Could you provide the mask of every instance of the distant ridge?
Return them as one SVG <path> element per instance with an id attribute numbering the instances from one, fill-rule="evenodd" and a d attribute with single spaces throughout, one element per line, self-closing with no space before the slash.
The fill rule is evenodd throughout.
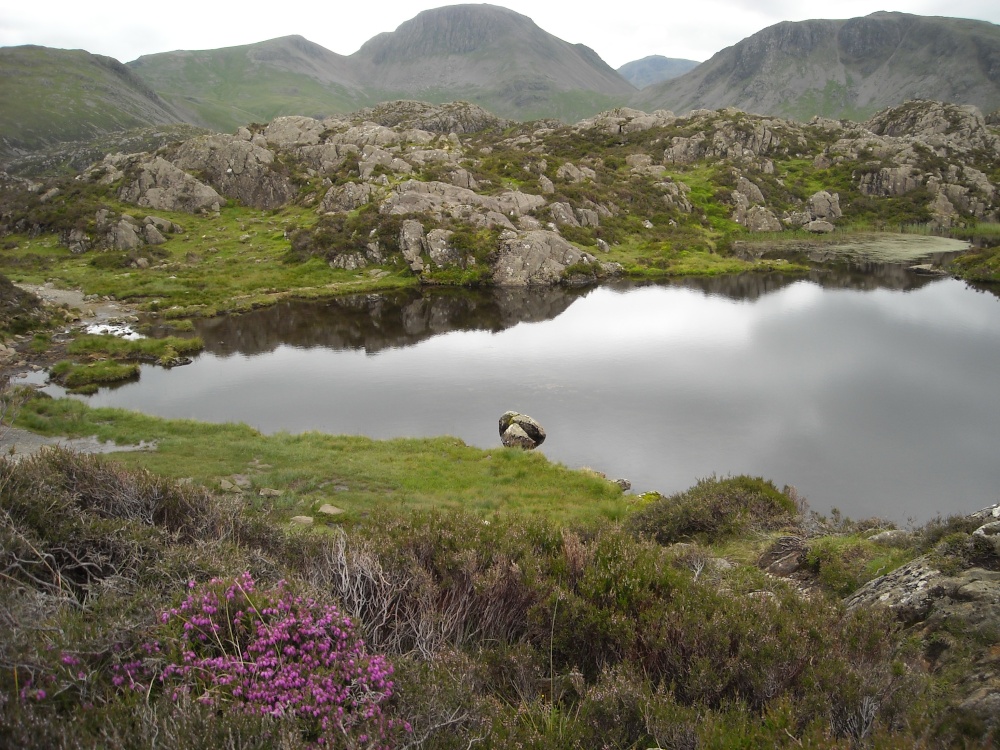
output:
<path id="1" fill-rule="evenodd" d="M 701 63 L 696 61 L 684 59 L 670 58 L 659 55 L 654 55 L 630 62 L 618 68 L 619 74 L 639 89 L 675 78 L 688 72 Z"/>
<path id="2" fill-rule="evenodd" d="M 116 59 L 79 50 L 63 50 L 30 45 L 0 49 L 0 156 L 32 151 L 60 142 L 90 140 L 106 133 L 135 128 L 184 122 L 183 116 L 157 95 L 150 84 Z"/>
<path id="3" fill-rule="evenodd" d="M 345 112 L 373 103 L 366 95 L 349 58 L 335 53 L 298 35 L 293 35 L 242 46 L 202 51 L 179 51 L 143 56 L 127 65 L 154 88 L 193 124 L 228 131 L 252 121 L 266 121 L 280 115 L 297 114 L 321 116 Z"/>
<path id="4" fill-rule="evenodd" d="M 690 73 L 643 90 L 632 99 L 633 106 L 644 109 L 668 108 L 680 113 L 692 109 L 734 106 L 749 112 L 807 119 L 815 115 L 863 119 L 883 108 L 911 99 L 929 99 L 974 105 L 987 112 L 1000 108 L 1000 26 L 980 21 L 880 12 L 861 18 L 778 23 L 718 53 Z"/>

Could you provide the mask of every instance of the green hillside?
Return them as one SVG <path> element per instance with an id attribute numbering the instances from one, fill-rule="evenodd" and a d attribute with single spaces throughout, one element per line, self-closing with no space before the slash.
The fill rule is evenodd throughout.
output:
<path id="1" fill-rule="evenodd" d="M 155 94 L 151 88 L 125 66 L 112 58 L 91 54 L 82 50 L 63 50 L 32 46 L 0 48 L 0 157 L 32 150 L 61 141 L 80 141 L 93 139 L 105 133 L 152 125 L 183 122 L 183 118 Z"/>

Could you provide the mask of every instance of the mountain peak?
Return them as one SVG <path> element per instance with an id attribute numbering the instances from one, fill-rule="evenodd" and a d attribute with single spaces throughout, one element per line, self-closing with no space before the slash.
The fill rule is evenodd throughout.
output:
<path id="1" fill-rule="evenodd" d="M 379 64 L 428 56 L 469 54 L 522 35 L 547 35 L 531 19 L 508 9 L 488 4 L 462 4 L 426 10 L 400 25 L 395 31 L 380 34 L 365 43 L 357 54 Z"/>

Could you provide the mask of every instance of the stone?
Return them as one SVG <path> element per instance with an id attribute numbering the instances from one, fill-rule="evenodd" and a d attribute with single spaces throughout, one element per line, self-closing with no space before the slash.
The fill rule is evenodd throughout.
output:
<path id="1" fill-rule="evenodd" d="M 304 526 L 309 526 L 313 524 L 315 520 L 309 516 L 298 515 L 291 518 L 290 521 L 293 524 Z"/>
<path id="2" fill-rule="evenodd" d="M 123 217 L 108 233 L 108 245 L 113 249 L 130 251 L 138 248 L 144 243 L 137 231 L 136 226 Z"/>
<path id="3" fill-rule="evenodd" d="M 158 245 L 166 243 L 166 239 L 160 231 L 152 224 L 145 224 L 143 230 L 143 235 L 147 244 L 152 245 Z"/>
<path id="4" fill-rule="evenodd" d="M 542 444 L 547 436 L 544 430 L 533 418 L 514 411 L 507 411 L 499 418 L 499 431 L 503 444 L 508 447 L 519 447 L 530 450 Z"/>
<path id="5" fill-rule="evenodd" d="M 131 180 L 124 183 L 119 191 L 119 198 L 125 202 L 158 210 L 196 213 L 204 211 L 217 212 L 225 200 L 216 190 L 195 178 L 165 159 L 159 156 L 143 161 L 140 155 L 125 162 L 116 162 L 117 166 L 130 167 L 130 173 L 135 175 Z M 113 160 L 115 156 L 108 156 L 105 161 Z"/>
<path id="6" fill-rule="evenodd" d="M 424 244 L 432 262 L 440 268 L 461 263 L 461 253 L 449 244 L 453 234 L 451 230 L 435 229 L 427 233 Z"/>
<path id="7" fill-rule="evenodd" d="M 982 536 L 987 537 L 1000 535 L 1000 521 L 993 521 L 980 527 L 973 532 L 973 536 Z"/>
<path id="8" fill-rule="evenodd" d="M 80 254 L 87 251 L 91 246 L 91 238 L 81 229 L 72 229 L 67 238 L 67 246 L 71 253 L 76 254 Z"/>
<path id="9" fill-rule="evenodd" d="M 337 507 L 330 504 L 323 504 L 318 511 L 318 512 L 325 515 L 334 516 L 342 514 L 347 512 L 342 509 Z"/>
<path id="10" fill-rule="evenodd" d="M 581 250 L 552 230 L 531 230 L 518 232 L 505 232 L 501 235 L 496 253 L 491 257 L 492 281 L 499 286 L 552 285 L 560 282 L 567 267 L 575 264 L 597 262 L 595 257 Z"/>
<path id="11" fill-rule="evenodd" d="M 822 234 L 831 233 L 835 231 L 834 225 L 827 221 L 823 220 L 814 220 L 803 226 L 806 231 L 816 234 Z"/>
<path id="12" fill-rule="evenodd" d="M 568 203 L 560 202 L 555 202 L 549 205 L 550 214 L 553 220 L 557 225 L 561 225 L 579 228 L 580 224 L 574 215 L 572 208 Z"/>
<path id="13" fill-rule="evenodd" d="M 169 220 L 155 216 L 146 216 L 143 220 L 143 225 L 153 225 L 161 234 L 175 234 L 183 232 L 183 228 L 179 225 Z"/>
<path id="14" fill-rule="evenodd" d="M 537 445 L 527 434 L 520 425 L 512 424 L 501 434 L 501 442 L 506 447 L 519 448 L 525 450 L 533 450 Z"/>
<path id="15" fill-rule="evenodd" d="M 839 194 L 822 190 L 812 195 L 808 201 L 810 214 L 813 219 L 826 220 L 834 220 L 842 217 L 842 212 L 839 201 Z"/>
<path id="16" fill-rule="evenodd" d="M 284 494 L 282 490 L 275 489 L 271 488 L 261 488 L 257 494 L 261 497 L 274 498 L 282 496 Z"/>
<path id="17" fill-rule="evenodd" d="M 556 178 L 574 183 L 578 183 L 586 181 L 593 181 L 596 177 L 596 172 L 592 169 L 585 167 L 580 168 L 568 161 L 557 169 Z"/>
<path id="18" fill-rule="evenodd" d="M 577 208 L 575 214 L 580 226 L 596 228 L 600 226 L 600 218 L 598 213 L 596 210 L 585 208 Z"/>
<path id="19" fill-rule="evenodd" d="M 342 185 L 330 187 L 322 199 L 319 210 L 321 213 L 342 212 L 347 212 L 355 210 L 369 203 L 372 199 L 376 189 L 370 183 L 361 183 L 349 182 Z"/>
<path id="20" fill-rule="evenodd" d="M 771 210 L 762 206 L 751 206 L 746 213 L 746 226 L 749 231 L 754 232 L 780 232 L 783 228 L 781 223 L 775 216 Z"/>
<path id="21" fill-rule="evenodd" d="M 806 550 L 805 543 L 801 537 L 795 536 L 785 536 L 778 539 L 758 558 L 757 566 L 774 576 L 787 577 L 798 571 L 803 566 Z"/>
<path id="22" fill-rule="evenodd" d="M 399 243 L 400 251 L 412 270 L 423 270 L 421 256 L 425 248 L 425 232 L 422 224 L 418 220 L 408 219 L 402 222 L 399 237 Z"/>
<path id="23" fill-rule="evenodd" d="M 900 529 L 889 529 L 869 537 L 869 541 L 889 546 L 907 544 L 912 538 L 912 534 L 906 530 Z"/>
<path id="24" fill-rule="evenodd" d="M 631 484 L 630 480 L 624 479 L 617 479 L 613 482 L 620 487 L 623 492 L 629 491 L 631 488 Z"/>
<path id="25" fill-rule="evenodd" d="M 600 238 L 596 240 L 596 244 L 599 251 L 606 253 L 610 253 L 610 245 L 604 240 Z"/>

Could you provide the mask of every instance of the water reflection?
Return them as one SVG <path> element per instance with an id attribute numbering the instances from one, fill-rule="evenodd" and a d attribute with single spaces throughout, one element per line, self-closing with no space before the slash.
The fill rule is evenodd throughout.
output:
<path id="1" fill-rule="evenodd" d="M 774 274 L 680 281 L 671 285 L 617 285 L 589 290 L 525 290 L 476 294 L 447 291 L 360 297 L 315 305 L 298 303 L 198 324 L 209 349 L 190 366 L 171 370 L 145 367 L 139 382 L 93 396 L 92 404 L 134 408 L 163 416 L 246 422 L 266 431 L 319 431 L 387 437 L 452 434 L 481 447 L 499 446 L 495 419 L 509 408 L 536 416 L 550 435 L 541 452 L 571 467 L 589 466 L 632 481 L 636 490 L 678 491 L 711 474 L 752 473 L 796 486 L 821 511 L 835 506 L 852 516 L 884 515 L 900 521 L 975 510 L 995 501 L 1000 480 L 1000 401 L 995 396 L 1000 360 L 1000 306 L 997 299 L 950 279 L 929 279 L 889 266 L 869 269 L 853 287 L 854 270 L 817 273 L 807 280 Z"/>
<path id="2" fill-rule="evenodd" d="M 372 354 L 386 349 L 413 346 L 429 338 L 454 331 L 485 331 L 496 333 L 520 324 L 551 320 L 564 313 L 575 301 L 587 296 L 594 288 L 554 288 L 466 290 L 444 289 L 429 291 L 407 290 L 381 294 L 354 295 L 321 302 L 287 302 L 243 314 L 197 321 L 195 333 L 205 341 L 206 351 L 222 356 L 234 354 L 253 355 L 272 351 L 283 344 L 302 348 L 359 349 Z M 898 265 L 872 262 L 854 263 L 813 270 L 806 274 L 759 273 L 678 279 L 662 285 L 624 281 L 608 284 L 605 288 L 623 293 L 650 285 L 683 288 L 740 301 L 756 300 L 806 279 L 821 287 L 863 290 L 887 289 L 911 292 L 935 281 L 934 277 L 920 276 Z"/>
<path id="3" fill-rule="evenodd" d="M 372 354 L 388 349 L 415 345 L 433 336 L 461 330 L 499 332 L 520 323 L 550 320 L 564 312 L 574 300 L 589 293 L 584 289 L 492 289 L 479 292 L 457 289 L 444 289 L 425 294 L 417 290 L 344 297 L 322 302 L 287 302 L 245 314 L 202 320 L 196 324 L 196 333 L 205 341 L 206 351 L 223 356 L 235 353 L 250 355 L 272 351 L 282 344 L 303 348 L 360 349 Z"/>

